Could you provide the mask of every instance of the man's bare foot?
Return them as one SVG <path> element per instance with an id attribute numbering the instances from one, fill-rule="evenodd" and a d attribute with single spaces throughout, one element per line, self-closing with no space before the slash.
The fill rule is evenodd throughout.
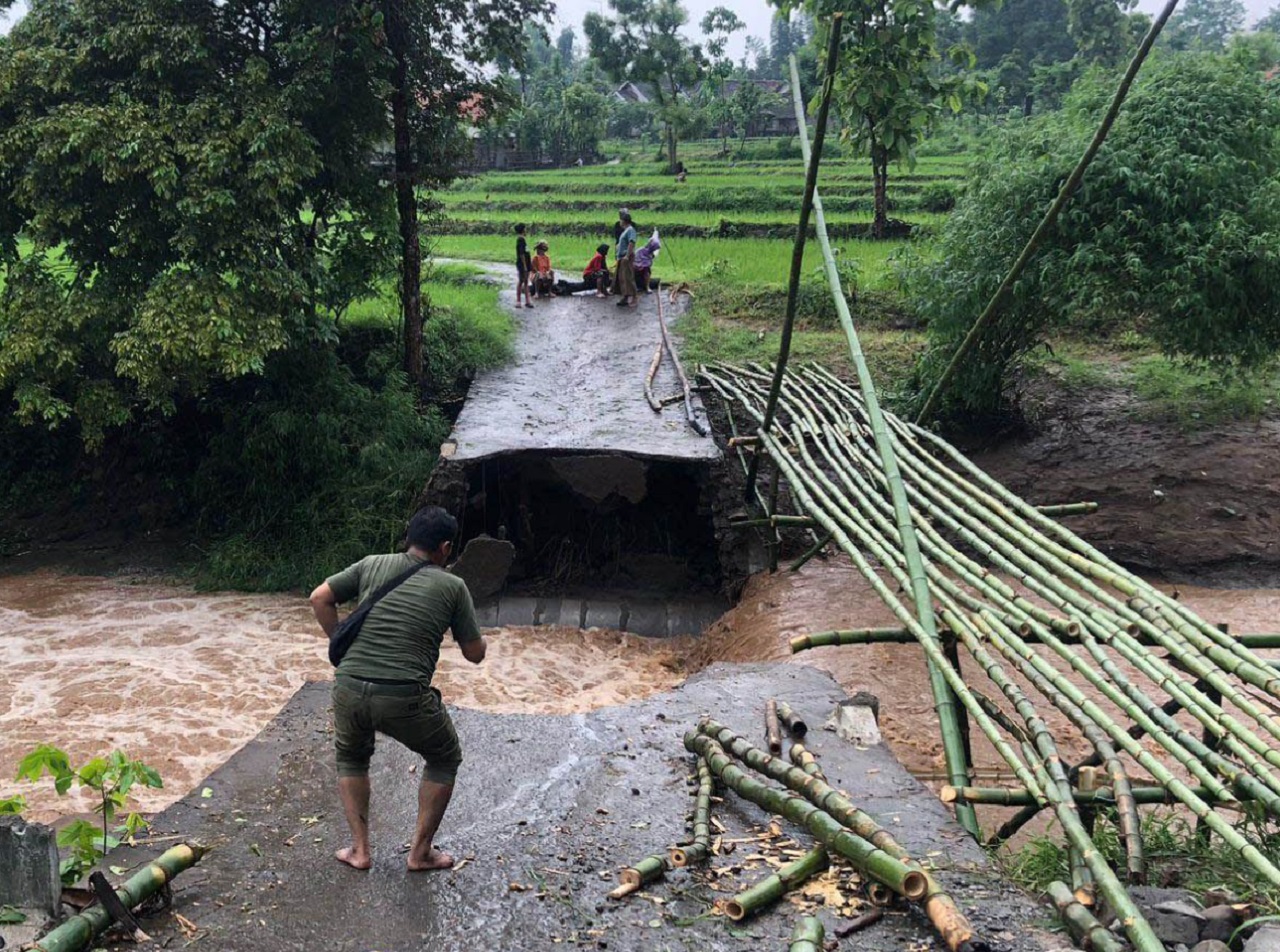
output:
<path id="1" fill-rule="evenodd" d="M 407 863 L 409 871 L 418 871 L 441 870 L 451 868 L 454 864 L 454 859 L 451 855 L 433 847 L 429 852 L 425 861 L 419 862 L 410 858 Z"/>
<path id="2" fill-rule="evenodd" d="M 370 855 L 366 852 L 357 852 L 354 847 L 348 847 L 337 850 L 334 857 L 339 861 L 352 867 L 359 870 L 366 870 L 370 869 L 372 864 Z"/>

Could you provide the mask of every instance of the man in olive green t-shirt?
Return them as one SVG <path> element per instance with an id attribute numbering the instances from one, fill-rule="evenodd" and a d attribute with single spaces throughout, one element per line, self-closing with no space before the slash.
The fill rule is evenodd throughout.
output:
<path id="1" fill-rule="evenodd" d="M 485 659 L 486 643 L 477 625 L 472 599 L 463 580 L 443 570 L 458 530 L 457 521 L 440 507 L 426 507 L 413 517 L 407 531 L 408 552 L 367 557 L 321 583 L 310 596 L 314 613 L 328 636 L 339 624 L 337 605 L 357 598 L 360 602 L 412 566 L 424 566 L 391 591 L 368 612 L 357 637 L 336 669 L 333 693 L 336 754 L 340 796 L 352 836 L 352 845 L 336 852 L 337 859 L 357 869 L 371 868 L 368 816 L 371 790 L 368 772 L 377 732 L 393 738 L 425 759 L 417 823 L 407 862 L 410 870 L 444 869 L 453 865 L 453 858 L 433 846 L 434 837 L 451 797 L 462 752 L 455 730 L 438 690 L 431 685 L 445 631 L 451 629 L 465 659 L 478 665 Z"/>

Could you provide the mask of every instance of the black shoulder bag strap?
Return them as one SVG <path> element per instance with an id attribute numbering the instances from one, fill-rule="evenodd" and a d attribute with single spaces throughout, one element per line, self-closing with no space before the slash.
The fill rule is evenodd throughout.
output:
<path id="1" fill-rule="evenodd" d="M 431 561 L 424 561 L 410 567 L 386 582 L 366 599 L 346 618 L 336 627 L 330 638 L 328 654 L 332 666 L 337 667 L 356 639 L 368 614 L 377 603 L 419 571 L 431 565 Z"/>

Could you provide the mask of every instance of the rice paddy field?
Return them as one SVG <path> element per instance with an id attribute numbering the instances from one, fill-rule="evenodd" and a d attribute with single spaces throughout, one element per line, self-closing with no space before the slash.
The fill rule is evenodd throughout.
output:
<path id="1" fill-rule="evenodd" d="M 762 153 L 783 151 L 789 139 L 755 144 L 746 160 L 720 155 L 720 142 L 688 143 L 681 147 L 689 178 L 680 184 L 655 161 L 652 148 L 619 142 L 606 149 L 613 157 L 607 164 L 545 171 L 492 172 L 463 179 L 437 196 L 446 219 L 433 242 L 434 254 L 444 257 L 505 262 L 514 258 L 514 225 L 527 224 L 531 241 L 547 240 L 554 265 L 563 272 L 583 267 L 599 242 L 611 241 L 618 207 L 630 208 L 643 240 L 654 227 L 662 233 L 664 249 L 654 276 L 712 289 L 780 287 L 785 284 L 804 183 L 804 165 L 798 157 L 759 158 Z M 891 169 L 889 188 L 890 216 L 911 226 L 911 236 L 875 242 L 866 237 L 872 218 L 872 182 L 867 161 L 840 156 L 823 162 L 820 186 L 828 222 L 848 277 L 860 290 L 893 291 L 898 269 L 919 260 L 963 185 L 968 162 L 965 156 L 923 157 L 914 169 Z M 816 283 L 820 255 L 815 245 L 806 253 L 806 278 Z"/>

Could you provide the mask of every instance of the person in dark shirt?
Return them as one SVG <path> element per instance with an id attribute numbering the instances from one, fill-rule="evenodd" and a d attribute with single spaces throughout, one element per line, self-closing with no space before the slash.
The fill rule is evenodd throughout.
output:
<path id="1" fill-rule="evenodd" d="M 524 299 L 524 307 L 529 308 L 533 307 L 531 299 L 531 283 L 532 262 L 525 233 L 527 227 L 523 224 L 516 224 L 515 231 L 517 236 L 516 249 L 517 282 L 516 293 L 516 307 L 520 308 L 522 295 Z"/>

